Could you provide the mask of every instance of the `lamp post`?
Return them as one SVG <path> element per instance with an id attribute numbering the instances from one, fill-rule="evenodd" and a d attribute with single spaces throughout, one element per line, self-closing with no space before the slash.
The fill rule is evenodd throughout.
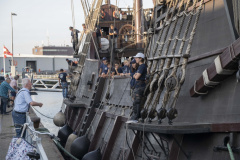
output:
<path id="1" fill-rule="evenodd" d="M 14 53 L 13 48 L 13 16 L 17 16 L 17 14 L 15 13 L 11 13 L 11 22 L 12 36 L 12 54 Z M 12 76 L 15 76 L 15 67 L 13 62 L 13 54 L 12 56 L 11 70 Z"/>

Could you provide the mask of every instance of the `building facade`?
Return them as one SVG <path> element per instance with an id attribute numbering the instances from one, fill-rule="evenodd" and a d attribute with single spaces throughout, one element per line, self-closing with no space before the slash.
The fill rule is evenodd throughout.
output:
<path id="1" fill-rule="evenodd" d="M 16 67 L 16 72 L 22 72 L 22 71 L 25 67 L 29 67 L 33 69 L 33 72 L 38 72 L 36 73 L 42 72 L 49 73 L 53 73 L 60 70 L 61 69 L 67 70 L 68 69 L 68 65 L 66 61 L 66 59 L 70 59 L 73 57 L 71 56 L 50 56 L 32 55 L 23 55 L 21 56 L 14 56 L 13 59 L 13 63 Z M 4 64 L 3 62 L 5 59 L 5 70 L 6 72 L 10 72 L 11 70 L 11 61 L 12 63 L 11 57 L 7 57 L 7 58 L 0 57 L 0 66 L 1 72 L 2 72 L 4 68 Z"/>
<path id="2" fill-rule="evenodd" d="M 40 46 L 35 46 L 32 50 L 33 55 L 70 55 L 68 56 L 73 55 L 73 51 L 74 52 L 72 47 L 67 46 L 61 47 L 63 46 L 46 46 L 38 47 Z"/>

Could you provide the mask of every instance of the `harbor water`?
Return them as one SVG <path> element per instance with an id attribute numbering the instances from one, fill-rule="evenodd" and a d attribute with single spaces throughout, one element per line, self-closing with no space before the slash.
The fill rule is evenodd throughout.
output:
<path id="1" fill-rule="evenodd" d="M 49 119 L 52 118 L 61 110 L 61 108 L 63 99 L 62 94 L 62 92 L 50 92 L 38 91 L 37 94 L 39 95 L 32 95 L 32 98 L 34 101 L 43 103 L 43 105 L 41 108 L 36 106 L 33 108 L 36 108 L 37 111 L 34 112 L 41 118 L 41 122 L 44 126 L 46 128 L 52 133 L 54 133 L 56 136 L 60 127 L 55 126 L 52 119 Z M 47 116 L 47 117 L 44 116 L 40 114 L 41 113 Z M 51 117 L 50 118 L 46 118 L 49 117 Z M 38 111 L 40 112 L 37 112 Z"/>

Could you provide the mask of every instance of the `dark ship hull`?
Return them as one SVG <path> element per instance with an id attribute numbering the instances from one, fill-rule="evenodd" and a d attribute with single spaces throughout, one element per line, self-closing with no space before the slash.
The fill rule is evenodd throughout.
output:
<path id="1" fill-rule="evenodd" d="M 151 23 L 146 24 L 147 28 L 153 28 L 145 38 L 144 44 L 132 46 L 140 50 L 145 50 L 150 76 L 149 84 L 154 85 L 149 90 L 143 108 L 153 112 L 149 112 L 143 123 L 130 124 L 126 123 L 130 116 L 133 102 L 130 94 L 129 77 L 116 76 L 112 79 L 108 78 L 98 78 L 98 72 L 99 60 L 86 59 L 82 73 L 81 65 L 74 69 L 73 76 L 74 83 L 71 84 L 71 94 L 77 98 L 65 100 L 67 107 L 65 113 L 67 118 L 66 122 L 68 126 L 80 136 L 86 135 L 90 141 L 88 152 L 99 149 L 102 160 L 133 159 L 165 159 L 178 160 L 189 159 L 196 160 L 200 159 L 213 160 L 240 158 L 239 151 L 240 112 L 238 95 L 239 87 L 234 74 L 237 70 L 239 56 L 240 52 L 238 36 L 234 14 L 237 1 L 215 0 L 189 1 L 188 9 L 186 0 L 180 8 L 182 0 L 169 1 L 164 4 L 156 2 L 154 9 L 154 17 Z M 134 49 L 125 50 L 125 57 L 135 55 Z M 215 60 L 219 55 L 222 72 L 218 72 L 218 66 Z M 119 58 L 119 50 L 114 49 L 112 57 Z M 90 47 L 90 56 L 95 57 L 96 53 L 94 49 Z M 98 54 L 102 57 L 112 52 Z M 167 113 L 161 114 L 164 108 Z M 180 53 L 182 42 L 184 44 Z M 185 32 L 187 36 L 183 39 Z M 160 74 L 155 74 L 156 70 Z M 198 20 L 198 11 L 200 16 Z M 61 144 L 65 145 L 66 141 Z M 207 68 L 207 72 L 203 73 Z M 162 82 L 158 80 L 162 78 Z M 119 37 L 118 42 L 121 42 Z"/>

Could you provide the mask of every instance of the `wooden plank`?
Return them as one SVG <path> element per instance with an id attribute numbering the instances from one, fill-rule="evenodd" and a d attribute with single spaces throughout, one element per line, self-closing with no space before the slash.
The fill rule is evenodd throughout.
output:
<path id="1" fill-rule="evenodd" d="M 222 123 L 220 124 L 212 124 L 211 128 L 211 132 L 239 132 L 240 130 L 240 123 Z"/>
<path id="2" fill-rule="evenodd" d="M 106 160 L 110 160 L 110 156 L 114 146 L 115 142 L 116 139 L 119 133 L 119 127 L 120 129 L 122 124 L 121 117 L 122 116 L 117 116 L 117 118 L 115 120 L 114 125 L 112 131 L 110 135 L 109 141 L 108 142 L 102 159 Z"/>
<path id="3" fill-rule="evenodd" d="M 97 143 L 100 138 L 101 132 L 103 128 L 104 122 L 105 124 L 106 116 L 106 112 L 102 112 L 101 118 L 99 120 L 99 124 L 98 122 L 97 128 L 96 130 L 93 138 L 89 148 L 89 152 L 90 152 L 96 149 L 95 146 L 96 148 Z"/>
<path id="4" fill-rule="evenodd" d="M 134 159 L 134 155 L 138 154 L 137 153 L 138 148 L 141 142 L 139 138 L 137 137 L 138 136 L 139 136 L 139 132 L 138 130 L 136 134 L 137 134 L 137 136 L 136 135 L 135 135 L 132 143 L 132 147 L 133 153 L 130 149 L 130 151 L 128 155 L 127 160 L 133 160 Z"/>
<path id="5" fill-rule="evenodd" d="M 225 48 L 220 56 L 219 55 L 220 59 L 222 68 L 228 70 L 237 70 L 238 68 L 238 60 L 240 57 L 240 38 L 239 38 L 229 46 Z M 195 87 L 196 93 L 194 90 L 194 86 L 190 89 L 190 93 L 191 97 L 197 97 L 201 95 L 197 93 L 205 93 L 213 87 L 211 87 L 205 86 L 204 81 L 202 74 L 199 79 L 196 82 Z M 215 63 L 214 62 L 207 68 L 208 78 L 209 80 L 215 82 L 220 82 L 232 75 L 229 75 L 217 74 L 216 67 Z"/>

